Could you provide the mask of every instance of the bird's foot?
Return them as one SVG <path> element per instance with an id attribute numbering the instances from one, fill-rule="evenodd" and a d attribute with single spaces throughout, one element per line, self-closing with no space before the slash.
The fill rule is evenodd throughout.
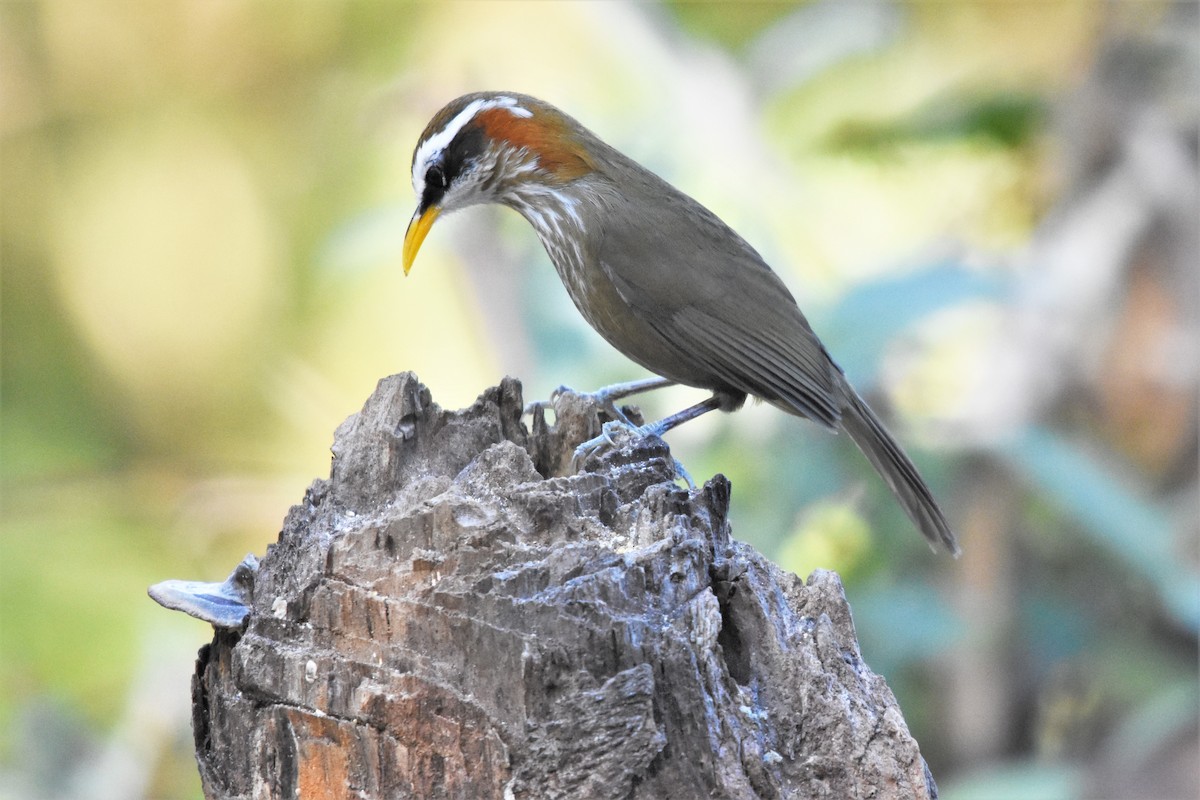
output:
<path id="1" fill-rule="evenodd" d="M 616 446 L 617 442 L 613 439 L 613 434 L 620 430 L 626 431 L 632 436 L 640 436 L 644 435 L 638 427 L 620 420 L 614 420 L 603 424 L 599 435 L 580 444 L 574 451 L 573 461 L 577 465 L 591 455 L 606 446 Z"/>
<path id="2" fill-rule="evenodd" d="M 672 456 L 672 460 L 675 471 L 675 475 L 677 479 L 682 479 L 687 485 L 689 490 L 694 490 L 697 488 L 694 481 L 680 460 Z"/>
<path id="3" fill-rule="evenodd" d="M 621 432 L 635 439 L 641 439 L 649 437 L 660 437 L 667 429 L 659 422 L 637 426 L 625 420 L 618 419 L 604 424 L 599 435 L 582 443 L 575 449 L 572 461 L 576 469 L 587 458 L 607 446 L 619 446 L 619 442 L 613 437 Z M 696 485 L 681 461 L 671 456 L 675 477 L 684 481 L 690 489 L 695 489 Z"/>
<path id="4" fill-rule="evenodd" d="M 536 400 L 532 401 L 525 406 L 523 410 L 523 415 L 534 415 L 546 408 L 553 408 L 555 402 L 562 394 L 569 393 L 574 393 L 574 390 L 565 385 L 560 385 L 552 391 L 547 399 L 543 400 Z"/>
<path id="5" fill-rule="evenodd" d="M 631 427 L 636 425 L 625 412 L 615 404 L 615 400 L 628 395 L 620 391 L 624 385 L 607 387 L 591 392 L 579 392 L 566 385 L 560 385 L 552 391 L 549 398 L 545 400 L 537 400 L 527 404 L 524 410 L 524 414 L 533 415 L 546 408 L 554 408 L 559 398 L 565 394 L 572 394 L 578 397 L 591 400 L 614 420 L 621 422 Z"/>
<path id="6" fill-rule="evenodd" d="M 631 428 L 637 427 L 624 410 L 616 405 L 615 400 L 627 396 L 626 392 L 620 391 L 621 386 L 608 386 L 585 395 L 591 398 L 606 412 L 614 419 Z"/>

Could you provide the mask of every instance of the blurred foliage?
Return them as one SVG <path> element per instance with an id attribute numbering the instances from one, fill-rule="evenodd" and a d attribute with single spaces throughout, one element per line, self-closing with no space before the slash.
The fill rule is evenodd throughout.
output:
<path id="1" fill-rule="evenodd" d="M 863 154 L 885 151 L 907 143 L 935 141 L 939 139 L 954 140 L 980 140 L 1003 147 L 1014 148 L 1028 143 L 1045 126 L 1046 109 L 1041 97 L 1000 94 L 977 98 L 974 103 L 947 102 L 942 98 L 935 99 L 911 120 L 903 120 L 894 125 L 859 125 L 851 121 L 833 132 L 827 146 L 831 149 L 839 148 Z"/>
<path id="2" fill-rule="evenodd" d="M 672 0 L 667 4 L 675 21 L 683 32 L 696 38 L 711 41 L 735 53 L 745 50 L 762 32 L 781 20 L 794 10 L 794 4 L 775 2 L 739 2 L 735 13 L 720 3 L 689 2 L 685 0 Z"/>
<path id="3" fill-rule="evenodd" d="M 167 576 L 219 580 L 248 551 L 263 553 L 288 507 L 327 466 L 332 431 L 384 375 L 412 368 L 448 408 L 464 404 L 506 372 L 522 378 L 531 399 L 565 383 L 584 389 L 641 374 L 581 322 L 523 220 L 491 208 L 440 221 L 409 280 L 399 270 L 400 241 L 411 211 L 410 148 L 433 110 L 465 90 L 506 87 L 545 97 L 707 204 L 753 242 L 790 284 L 829 348 L 858 386 L 885 408 L 964 539 L 962 561 L 931 557 L 881 484 L 847 442 L 762 405 L 699 420 L 669 435 L 673 448 L 697 479 L 721 471 L 734 481 L 734 532 L 801 575 L 821 566 L 842 573 L 868 662 L 889 680 L 947 798 L 1196 797 L 1198 572 L 1196 269 L 1197 6 L 1173 2 L 912 3 L 425 4 L 58 0 L 0 5 L 0 797 L 199 797 L 188 732 L 188 664 L 209 630 L 152 605 L 144 587 Z M 696 400 L 695 390 L 670 389 L 640 400 L 649 418 Z"/>

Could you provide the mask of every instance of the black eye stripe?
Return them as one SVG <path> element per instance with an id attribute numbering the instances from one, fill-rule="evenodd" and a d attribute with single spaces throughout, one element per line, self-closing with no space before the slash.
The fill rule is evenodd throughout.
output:
<path id="1" fill-rule="evenodd" d="M 425 184 L 427 188 L 432 187 L 444 190 L 448 185 L 449 181 L 443 168 L 440 163 L 435 163 L 428 168 L 425 175 Z"/>
<path id="2" fill-rule="evenodd" d="M 424 180 L 425 184 L 422 200 L 422 208 L 439 204 L 449 189 L 465 171 L 469 171 L 482 152 L 484 145 L 484 136 L 482 130 L 476 126 L 468 125 L 448 144 L 444 152 L 434 158 L 426 169 Z"/>
<path id="3" fill-rule="evenodd" d="M 422 209 L 438 204 L 446 192 L 451 180 L 446 170 L 443 157 L 429 166 L 426 170 L 424 178 L 424 188 L 421 203 Z"/>

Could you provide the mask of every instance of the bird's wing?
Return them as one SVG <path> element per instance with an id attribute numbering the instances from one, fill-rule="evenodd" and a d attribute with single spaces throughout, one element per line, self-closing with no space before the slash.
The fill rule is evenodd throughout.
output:
<path id="1" fill-rule="evenodd" d="M 606 209 L 599 239 L 594 244 L 601 268 L 631 310 L 676 346 L 704 365 L 720 381 L 832 427 L 839 421 L 841 405 L 840 372 L 808 324 L 785 285 L 748 244 L 709 211 L 661 181 L 652 193 L 655 201 L 613 204 Z"/>

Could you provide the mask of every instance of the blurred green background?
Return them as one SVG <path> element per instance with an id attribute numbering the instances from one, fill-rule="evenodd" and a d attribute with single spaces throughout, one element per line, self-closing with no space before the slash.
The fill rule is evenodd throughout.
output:
<path id="1" fill-rule="evenodd" d="M 696 421 L 667 437 L 698 480 L 721 470 L 734 482 L 734 533 L 800 575 L 822 566 L 842 573 L 869 664 L 889 680 L 946 798 L 1193 798 L 1200 794 L 1197 659 L 1200 619 L 1197 385 L 1200 378 L 1197 147 L 1200 47 L 1196 2 L 840 2 L 727 4 L 270 2 L 122 0 L 35 2 L 0 3 L 0 233 L 2 365 L 0 587 L 0 798 L 199 798 L 188 711 L 191 662 L 211 630 L 149 601 L 145 586 L 168 577 L 221 580 L 246 552 L 264 553 L 290 504 L 327 471 L 332 432 L 386 374 L 414 369 L 446 408 L 464 405 L 507 372 L 523 379 L 530 400 L 564 383 L 583 389 L 644 375 L 585 328 L 526 223 L 505 209 L 473 209 L 438 223 L 408 280 L 400 272 L 400 245 L 411 210 L 410 151 L 431 113 L 463 91 L 503 87 L 548 99 L 715 210 L 759 248 L 792 287 L 838 361 L 894 422 L 964 540 L 961 561 L 932 556 L 848 442 L 761 405 Z M 671 412 L 703 395 L 674 388 L 644 401 L 647 416 Z"/>

